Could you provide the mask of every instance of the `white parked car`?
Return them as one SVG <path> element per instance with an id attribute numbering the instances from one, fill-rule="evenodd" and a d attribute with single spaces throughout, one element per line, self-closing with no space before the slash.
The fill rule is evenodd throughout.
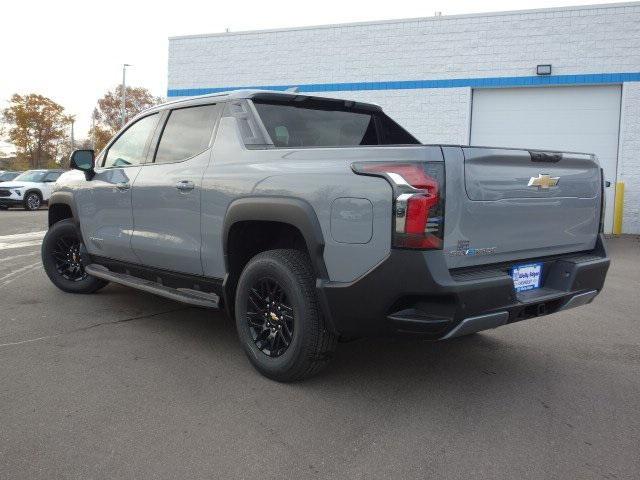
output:
<path id="1" fill-rule="evenodd" d="M 19 171 L 8 171 L 0 170 L 0 183 L 11 181 L 15 179 L 15 178 L 23 172 Z"/>
<path id="2" fill-rule="evenodd" d="M 21 206 L 27 210 L 38 210 L 43 203 L 47 203 L 53 189 L 54 183 L 65 170 L 30 170 L 18 175 L 13 181 L 0 183 L 0 208 L 6 209 L 12 206 Z"/>

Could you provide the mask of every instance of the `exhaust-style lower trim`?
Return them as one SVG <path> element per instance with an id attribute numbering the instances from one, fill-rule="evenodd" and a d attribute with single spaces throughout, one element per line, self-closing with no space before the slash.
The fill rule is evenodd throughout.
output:
<path id="1" fill-rule="evenodd" d="M 459 325 L 442 338 L 443 340 L 462 336 L 481 331 L 495 328 L 505 325 L 509 318 L 509 313 L 505 311 L 495 313 L 467 318 L 462 321 Z M 596 290 L 591 291 L 575 295 L 570 298 L 556 311 L 560 311 L 588 304 L 600 293 Z"/>
<path id="2" fill-rule="evenodd" d="M 509 316 L 508 312 L 504 311 L 464 319 L 461 323 L 442 338 L 444 340 L 462 336 L 485 330 L 496 328 L 504 325 L 507 323 Z"/>
<path id="3" fill-rule="evenodd" d="M 598 295 L 598 290 L 593 290 L 591 291 L 575 295 L 569 299 L 566 303 L 557 310 L 560 311 L 588 304 Z"/>

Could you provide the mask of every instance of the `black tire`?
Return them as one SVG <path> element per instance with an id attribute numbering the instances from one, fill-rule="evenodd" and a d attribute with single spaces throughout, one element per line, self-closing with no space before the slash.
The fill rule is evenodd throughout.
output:
<path id="1" fill-rule="evenodd" d="M 32 211 L 36 211 L 41 207 L 42 203 L 42 199 L 41 195 L 37 192 L 29 192 L 25 197 L 23 201 L 23 206 L 25 210 Z"/>
<path id="2" fill-rule="evenodd" d="M 243 270 L 237 286 L 235 306 L 236 326 L 241 343 L 250 361 L 256 369 L 266 377 L 281 382 L 297 381 L 315 375 L 329 362 L 336 347 L 338 337 L 326 329 L 315 293 L 314 277 L 308 256 L 297 250 L 281 249 L 263 252 L 252 258 Z M 268 303 L 260 292 L 268 291 L 268 284 L 281 287 L 271 300 L 278 300 L 277 306 L 264 306 Z M 291 315 L 283 314 L 278 321 L 268 319 L 277 317 L 276 313 L 291 311 Z M 269 343 L 270 338 L 276 338 L 278 342 L 274 348 Z M 261 336 L 265 331 L 270 335 L 263 341 Z M 258 322 L 265 317 L 265 322 L 261 327 Z M 291 341 L 286 344 L 287 332 Z"/>
<path id="3" fill-rule="evenodd" d="M 81 252 L 82 239 L 78 229 L 72 220 L 67 219 L 56 223 L 49 228 L 43 240 L 41 251 L 42 260 L 45 272 L 54 285 L 65 292 L 74 293 L 92 293 L 106 286 L 109 282 L 91 276 L 84 272 L 84 263 Z"/>

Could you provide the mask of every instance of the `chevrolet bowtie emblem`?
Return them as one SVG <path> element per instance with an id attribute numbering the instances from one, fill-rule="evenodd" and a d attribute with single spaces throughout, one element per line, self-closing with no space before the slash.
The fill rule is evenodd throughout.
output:
<path id="1" fill-rule="evenodd" d="M 538 177 L 531 177 L 528 183 L 528 187 L 538 187 L 538 189 L 548 189 L 551 187 L 556 186 L 559 182 L 559 177 L 552 177 L 546 174 L 539 174 Z"/>

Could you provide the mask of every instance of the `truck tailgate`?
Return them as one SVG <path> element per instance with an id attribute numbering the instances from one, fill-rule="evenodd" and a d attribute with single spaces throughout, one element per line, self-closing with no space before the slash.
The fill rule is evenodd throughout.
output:
<path id="1" fill-rule="evenodd" d="M 444 147 L 447 175 L 444 250 L 449 268 L 455 268 L 526 259 L 593 249 L 599 229 L 601 204 L 601 179 L 600 168 L 594 156 L 586 154 L 540 152 L 523 150 L 475 147 L 462 148 Z"/>

